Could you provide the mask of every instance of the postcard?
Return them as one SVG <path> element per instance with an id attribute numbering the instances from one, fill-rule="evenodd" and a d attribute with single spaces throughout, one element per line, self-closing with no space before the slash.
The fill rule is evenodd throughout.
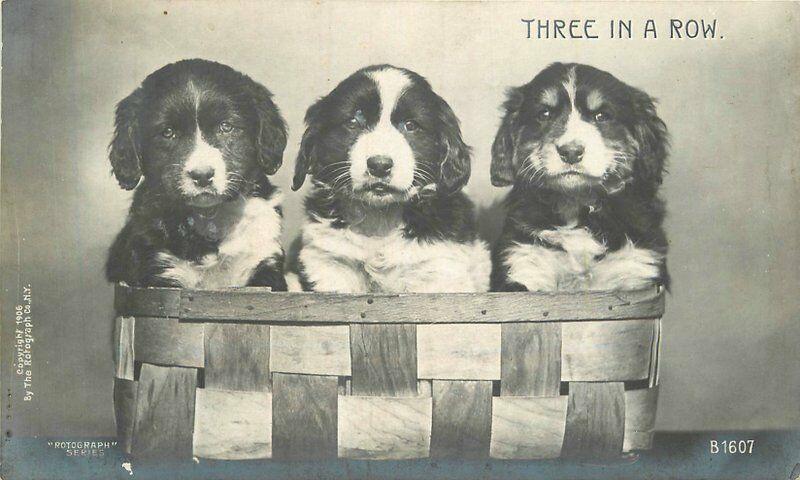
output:
<path id="1" fill-rule="evenodd" d="M 554 2 L 415 0 L 38 1 L 8 0 L 2 4 L 2 101 L 0 195 L 2 312 L 0 330 L 0 476 L 5 479 L 249 478 L 356 479 L 800 479 L 800 56 L 800 4 L 793 2 Z"/>

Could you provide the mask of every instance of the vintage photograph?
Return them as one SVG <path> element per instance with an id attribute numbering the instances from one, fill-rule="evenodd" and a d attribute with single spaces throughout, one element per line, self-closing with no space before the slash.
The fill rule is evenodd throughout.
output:
<path id="1" fill-rule="evenodd" d="M 800 479 L 800 2 L 560 2 L 413 0 L 242 1 L 8 0 L 2 4 L 2 106 L 0 176 L 1 343 L 0 476 L 4 479 L 219 478 L 383 479 Z"/>

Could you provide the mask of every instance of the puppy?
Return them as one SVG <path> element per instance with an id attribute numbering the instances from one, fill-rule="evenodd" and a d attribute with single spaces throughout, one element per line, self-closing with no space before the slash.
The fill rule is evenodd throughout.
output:
<path id="1" fill-rule="evenodd" d="M 114 174 L 122 188 L 135 191 L 127 222 L 110 249 L 106 270 L 108 280 L 136 286 L 162 286 L 196 288 L 214 288 L 249 285 L 268 286 L 275 290 L 286 290 L 283 274 L 283 251 L 279 242 L 282 221 L 278 193 L 266 177 L 278 171 L 286 143 L 286 127 L 269 90 L 226 65 L 194 58 L 167 65 L 148 76 L 139 88 L 117 105 L 115 132 L 110 147 L 110 160 Z"/>
<path id="2" fill-rule="evenodd" d="M 555 63 L 524 85 L 510 90 L 504 106 L 505 114 L 492 148 L 491 178 L 494 186 L 514 185 L 507 199 L 508 215 L 503 232 L 493 252 L 492 289 L 498 291 L 608 290 L 639 289 L 655 283 L 669 284 L 664 258 L 667 251 L 667 240 L 663 230 L 664 204 L 657 195 L 668 151 L 667 132 L 664 122 L 657 116 L 653 99 L 645 93 L 623 83 L 608 73 L 586 65 Z"/>
<path id="3" fill-rule="evenodd" d="M 486 245 L 477 238 L 472 204 L 460 190 L 467 183 L 470 173 L 470 149 L 462 139 L 458 120 L 447 103 L 433 91 L 425 79 L 412 71 L 387 65 L 377 65 L 357 71 L 309 109 L 306 115 L 307 129 L 303 137 L 295 169 L 293 189 L 298 190 L 309 173 L 313 179 L 313 188 L 305 203 L 309 222 L 302 229 L 298 262 L 299 278 L 304 290 L 347 292 L 467 292 L 488 290 L 491 258 Z"/>

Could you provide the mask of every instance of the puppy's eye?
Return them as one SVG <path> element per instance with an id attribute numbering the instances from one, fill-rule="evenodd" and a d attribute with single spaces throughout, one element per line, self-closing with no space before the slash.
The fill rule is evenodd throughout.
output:
<path id="1" fill-rule="evenodd" d="M 405 131 L 411 133 L 409 132 L 414 132 L 420 129 L 420 125 L 416 122 L 412 120 L 406 120 L 400 124 L 400 128 Z"/>
<path id="2" fill-rule="evenodd" d="M 348 128 L 355 129 L 364 128 L 366 125 L 366 119 L 364 115 L 362 110 L 357 110 L 352 117 L 348 119 L 347 124 Z"/>
<path id="3" fill-rule="evenodd" d="M 165 138 L 170 139 L 175 139 L 177 135 L 174 129 L 170 127 L 166 127 L 161 131 L 161 135 Z"/>
<path id="4" fill-rule="evenodd" d="M 219 131 L 222 133 L 226 134 L 232 132 L 234 128 L 229 122 L 224 121 L 219 124 Z"/>
<path id="5" fill-rule="evenodd" d="M 549 109 L 545 109 L 540 111 L 537 113 L 537 119 L 541 121 L 547 121 L 551 119 L 552 115 L 552 111 Z"/>
<path id="6" fill-rule="evenodd" d="M 612 119 L 612 115 L 610 113 L 602 111 L 600 111 L 594 114 L 594 121 L 598 123 L 601 123 L 609 121 Z"/>

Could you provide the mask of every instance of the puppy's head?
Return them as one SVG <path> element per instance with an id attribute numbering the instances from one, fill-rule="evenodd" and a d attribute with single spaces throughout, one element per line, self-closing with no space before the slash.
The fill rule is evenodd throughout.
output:
<path id="1" fill-rule="evenodd" d="M 446 194 L 458 191 L 468 180 L 470 173 L 470 151 L 462 139 L 458 121 L 448 104 L 433 91 L 426 80 L 414 72 L 386 65 L 379 65 L 359 70 L 339 84 L 332 92 L 310 107 L 306 115 L 307 129 L 303 137 L 295 168 L 293 190 L 301 188 L 307 174 L 311 174 L 315 183 L 329 189 L 338 195 L 343 195 L 375 205 L 382 205 L 407 201 L 423 190 Z"/>
<path id="2" fill-rule="evenodd" d="M 665 125 L 657 115 L 653 100 L 645 93 L 623 83 L 608 73 L 586 65 L 556 63 L 543 70 L 528 84 L 510 90 L 504 106 L 505 114 L 493 145 L 491 171 L 492 183 L 497 186 L 522 183 L 541 188 L 564 191 L 593 190 L 614 194 L 630 183 L 653 190 L 660 184 L 667 152 L 667 134 Z"/>
<path id="3" fill-rule="evenodd" d="M 110 146 L 110 159 L 114 174 L 123 188 L 133 190 L 144 176 L 143 184 L 172 199 L 193 207 L 209 207 L 239 195 L 246 195 L 262 176 L 275 173 L 281 164 L 286 141 L 285 124 L 267 89 L 249 78 L 225 65 L 203 60 L 193 59 L 170 64 L 149 75 L 138 89 L 117 105 L 114 137 Z"/>

